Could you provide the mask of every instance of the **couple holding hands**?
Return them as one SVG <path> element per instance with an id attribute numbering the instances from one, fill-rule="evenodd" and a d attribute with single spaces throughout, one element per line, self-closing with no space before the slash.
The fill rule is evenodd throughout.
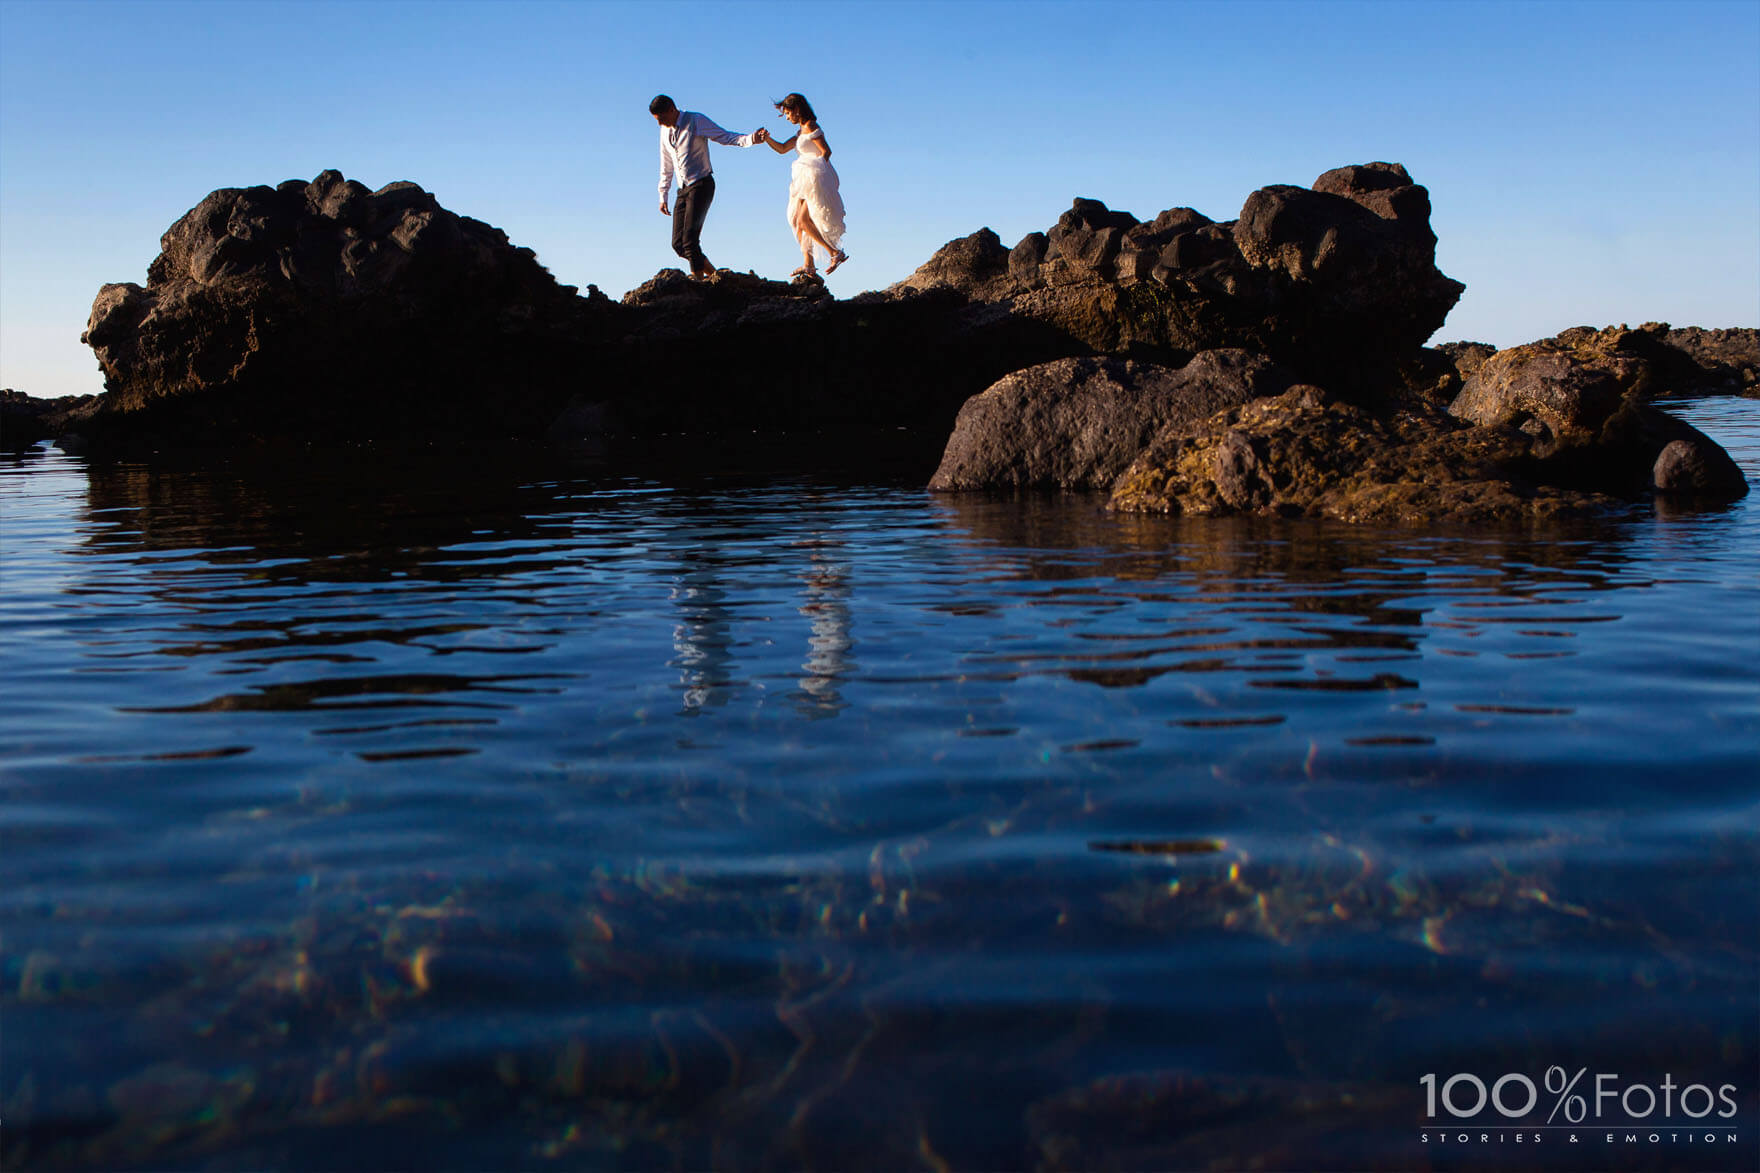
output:
<path id="1" fill-rule="evenodd" d="M 708 149 L 710 141 L 743 148 L 764 142 L 779 154 L 795 153 L 788 198 L 788 219 L 802 250 L 803 264 L 793 272 L 793 276 L 816 276 L 814 247 L 823 248 L 830 258 L 824 272 L 830 274 L 848 258 L 839 245 L 846 227 L 838 177 L 829 160 L 831 152 L 811 106 L 801 94 L 793 93 L 773 104 L 798 132 L 780 143 L 764 127 L 742 136 L 724 130 L 703 114 L 680 110 L 669 96 L 659 94 L 650 104 L 650 112 L 660 126 L 660 211 L 673 219 L 672 248 L 690 263 L 692 276 L 700 279 L 716 272 L 701 250 L 700 235 L 715 189 Z M 675 173 L 680 184 L 676 205 L 669 211 L 668 198 Z"/>

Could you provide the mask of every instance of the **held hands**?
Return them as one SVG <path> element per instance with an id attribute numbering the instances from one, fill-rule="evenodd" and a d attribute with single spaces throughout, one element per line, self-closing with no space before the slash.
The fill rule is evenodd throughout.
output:
<path id="1" fill-rule="evenodd" d="M 760 127 L 754 133 L 754 141 L 757 143 L 767 143 L 771 141 L 770 133 L 766 128 Z"/>

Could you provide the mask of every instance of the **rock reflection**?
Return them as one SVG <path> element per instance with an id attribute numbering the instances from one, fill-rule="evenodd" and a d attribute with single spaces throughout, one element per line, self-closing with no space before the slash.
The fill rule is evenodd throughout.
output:
<path id="1" fill-rule="evenodd" d="M 324 679 L 256 687 L 247 692 L 227 694 L 194 704 L 167 706 L 120 706 L 118 711 L 145 713 L 199 713 L 256 711 L 283 712 L 314 710 L 329 712 L 409 707 L 459 707 L 493 709 L 512 707 L 510 702 L 481 699 L 477 694 L 528 694 L 539 690 L 523 683 L 535 677 L 472 677 L 455 675 L 425 674 Z"/>
<path id="2" fill-rule="evenodd" d="M 408 577 L 455 581 L 537 569 L 531 560 L 508 561 L 514 550 L 502 544 L 542 540 L 545 517 L 563 507 L 552 488 L 527 482 L 518 469 L 494 462 L 462 469 L 456 461 L 391 463 L 333 455 L 294 463 L 264 457 L 248 462 L 213 462 L 196 466 L 118 464 L 88 468 L 88 552 L 105 555 L 131 551 L 177 551 L 211 564 L 247 563 L 261 580 L 307 582 L 369 582 Z"/>
<path id="3" fill-rule="evenodd" d="M 1470 533 L 1379 529 L 1301 519 L 1165 517 L 1106 513 L 1100 499 L 954 494 L 933 501 L 939 523 L 957 536 L 971 576 L 984 581 L 989 606 L 1090 608 L 1076 640 L 1107 642 L 1109 650 L 1084 651 L 1080 643 L 1051 652 L 1024 651 L 980 659 L 983 664 L 1012 663 L 1022 674 L 1056 669 L 1073 681 L 1109 688 L 1139 688 L 1175 672 L 1244 672 L 1255 688 L 1336 693 L 1420 688 L 1428 658 L 1495 655 L 1515 661 L 1573 656 L 1558 640 L 1573 637 L 1579 624 L 1604 623 L 1621 617 L 1584 606 L 1595 595 L 1638 585 L 1622 577 L 1635 522 L 1624 516 Z M 1105 609 L 1121 607 L 1139 624 L 1162 611 L 1187 625 L 1123 630 L 1104 621 Z M 1360 677 L 1338 673 L 1336 665 L 1396 661 L 1403 669 Z M 1193 728 L 1240 724 L 1228 719 L 1176 722 Z M 1214 617 L 1219 624 L 1190 626 L 1192 620 Z"/>

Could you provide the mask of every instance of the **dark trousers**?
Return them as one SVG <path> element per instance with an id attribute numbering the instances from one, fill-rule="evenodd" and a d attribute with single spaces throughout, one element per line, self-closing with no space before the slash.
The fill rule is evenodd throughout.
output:
<path id="1" fill-rule="evenodd" d="M 679 256 L 688 260 L 694 275 L 713 271 L 713 267 L 704 255 L 700 246 L 700 237 L 704 222 L 715 193 L 715 183 L 712 175 L 680 188 L 673 210 L 672 248 Z"/>

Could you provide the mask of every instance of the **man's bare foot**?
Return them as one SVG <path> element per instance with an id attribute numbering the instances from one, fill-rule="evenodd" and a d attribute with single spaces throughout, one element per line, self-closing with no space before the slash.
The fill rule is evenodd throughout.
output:
<path id="1" fill-rule="evenodd" d="M 832 257 L 825 271 L 828 274 L 835 271 L 838 267 L 848 259 L 847 253 L 839 249 Z"/>

